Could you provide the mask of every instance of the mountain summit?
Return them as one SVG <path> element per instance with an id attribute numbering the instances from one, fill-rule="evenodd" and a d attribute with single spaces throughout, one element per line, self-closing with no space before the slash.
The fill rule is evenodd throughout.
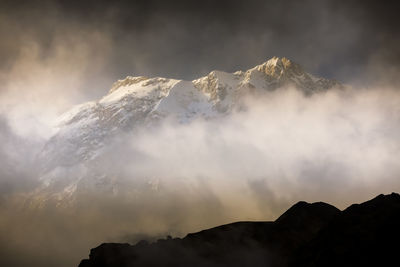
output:
<path id="1" fill-rule="evenodd" d="M 300 89 L 307 94 L 311 94 L 320 91 L 327 90 L 331 88 L 336 86 L 340 86 L 339 82 L 322 78 L 318 78 L 304 71 L 302 67 L 296 63 L 284 57 L 283 58 L 273 57 L 273 58 L 260 65 L 259 65 L 254 68 L 261 73 L 265 73 L 266 77 L 270 82 L 270 88 L 275 89 L 287 85 L 293 85 Z"/>

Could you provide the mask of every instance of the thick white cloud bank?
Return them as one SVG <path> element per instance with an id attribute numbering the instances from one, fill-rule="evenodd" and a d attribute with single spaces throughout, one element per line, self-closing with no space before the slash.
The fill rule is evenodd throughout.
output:
<path id="1" fill-rule="evenodd" d="M 161 129 L 146 131 L 131 138 L 129 145 L 133 154 L 139 152 L 142 156 L 139 161 L 122 160 L 132 177 L 155 177 L 163 184 L 189 183 L 198 179 L 206 183 L 210 183 L 210 188 L 223 191 L 236 191 L 234 196 L 240 198 L 247 194 L 254 194 L 258 197 L 267 197 L 268 191 L 278 198 L 289 202 L 295 199 L 320 200 L 329 201 L 343 207 L 353 201 L 357 201 L 376 193 L 399 189 L 400 184 L 397 180 L 400 169 L 400 165 L 395 155 L 399 153 L 400 143 L 398 139 L 400 128 L 400 101 L 399 92 L 384 88 L 364 90 L 360 89 L 336 90 L 307 97 L 297 90 L 283 89 L 270 93 L 256 100 L 249 99 L 246 110 L 219 120 L 197 121 L 191 124 L 179 125 L 167 122 Z M 267 202 L 263 202 L 263 209 L 268 206 Z M 258 190 L 269 189 L 264 193 Z M 128 145 L 125 139 L 124 146 Z"/>
<path id="2" fill-rule="evenodd" d="M 145 236 L 183 235 L 188 232 L 238 220 L 273 220 L 292 204 L 299 200 L 328 202 L 342 208 L 352 203 L 366 200 L 380 193 L 400 191 L 400 163 L 397 158 L 400 150 L 400 91 L 388 88 L 334 90 L 307 97 L 295 89 L 283 88 L 264 95 L 247 99 L 245 108 L 226 117 L 212 120 L 199 120 L 186 124 L 179 124 L 169 119 L 159 126 L 116 137 L 116 141 L 105 150 L 104 156 L 100 158 L 97 171 L 118 182 L 120 193 L 93 192 L 81 194 L 74 206 L 51 206 L 41 209 L 30 209 L 26 197 L 35 189 L 37 175 L 29 161 L 39 145 L 32 140 L 17 136 L 3 119 L 1 126 L 2 155 L 4 166 L 2 170 L 2 184 L 1 197 L 0 244 L 4 249 L 3 263 L 23 266 L 28 264 L 41 266 L 55 264 L 69 266 L 75 264 L 89 252 L 89 248 L 106 241 L 134 241 Z"/>

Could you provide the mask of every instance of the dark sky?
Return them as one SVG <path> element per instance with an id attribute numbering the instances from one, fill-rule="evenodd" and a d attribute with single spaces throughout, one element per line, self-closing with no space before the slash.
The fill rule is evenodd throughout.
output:
<path id="1" fill-rule="evenodd" d="M 128 1 L 18 1 L 0 1 L 0 71 L 5 72 L 15 64 L 16 59 L 21 57 L 21 49 L 29 43 L 36 45 L 39 56 L 36 60 L 48 61 L 54 55 L 61 43 L 75 48 L 81 44 L 88 46 L 90 52 L 82 56 L 75 53 L 76 61 L 81 57 L 85 57 L 88 81 L 83 83 L 82 88 L 90 87 L 90 81 L 97 80 L 96 88 L 86 89 L 92 93 L 100 90 L 102 95 L 114 80 L 130 75 L 164 76 L 187 79 L 193 79 L 216 69 L 227 71 L 244 70 L 261 63 L 273 56 L 285 56 L 299 63 L 313 73 L 351 83 L 361 80 L 394 79 L 398 76 L 398 68 L 400 60 L 400 40 L 398 32 L 398 1 L 382 1 L 354 0 L 344 1 L 322 0 L 288 1 L 258 1 L 254 0 L 240 1 L 213 0 L 191 1 L 164 1 L 158 0 Z"/>

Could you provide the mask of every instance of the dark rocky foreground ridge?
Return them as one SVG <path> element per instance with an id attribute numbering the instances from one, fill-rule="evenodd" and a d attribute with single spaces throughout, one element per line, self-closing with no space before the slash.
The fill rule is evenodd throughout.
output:
<path id="1" fill-rule="evenodd" d="M 112 243 L 105 243 L 91 250 L 89 258 L 81 261 L 79 267 L 168 266 L 274 266 L 400 266 L 400 194 L 393 193 L 389 195 L 380 195 L 369 201 L 359 204 L 354 204 L 342 211 L 331 205 L 321 202 L 313 203 L 299 202 L 289 209 L 274 222 L 238 222 L 220 226 L 188 235 L 184 238 L 167 238 L 150 244 L 145 241 L 141 241 L 135 245 Z"/>

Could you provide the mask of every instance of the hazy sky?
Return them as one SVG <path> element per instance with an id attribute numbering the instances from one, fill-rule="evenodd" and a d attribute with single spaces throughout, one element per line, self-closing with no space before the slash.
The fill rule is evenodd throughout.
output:
<path id="1" fill-rule="evenodd" d="M 165 76 L 192 80 L 215 69 L 230 71 L 249 68 L 273 56 L 285 56 L 303 65 L 307 70 L 326 77 L 348 82 L 368 77 L 375 79 L 383 74 L 396 77 L 400 55 L 400 44 L 397 21 L 398 1 L 363 1 L 359 0 L 341 1 L 325 0 L 285 1 L 228 1 L 224 0 L 216 1 L 168 1 L 154 0 L 132 1 L 3 1 L 0 5 L 0 71 L 3 75 L 23 58 L 33 53 L 37 53 L 35 60 L 43 64 L 50 64 L 53 70 L 59 70 L 58 60 L 67 60 L 73 70 L 77 64 L 86 75 L 78 84 L 87 98 L 102 95 L 116 79 L 131 75 Z M 65 49 L 66 58 L 60 58 L 59 49 Z"/>

